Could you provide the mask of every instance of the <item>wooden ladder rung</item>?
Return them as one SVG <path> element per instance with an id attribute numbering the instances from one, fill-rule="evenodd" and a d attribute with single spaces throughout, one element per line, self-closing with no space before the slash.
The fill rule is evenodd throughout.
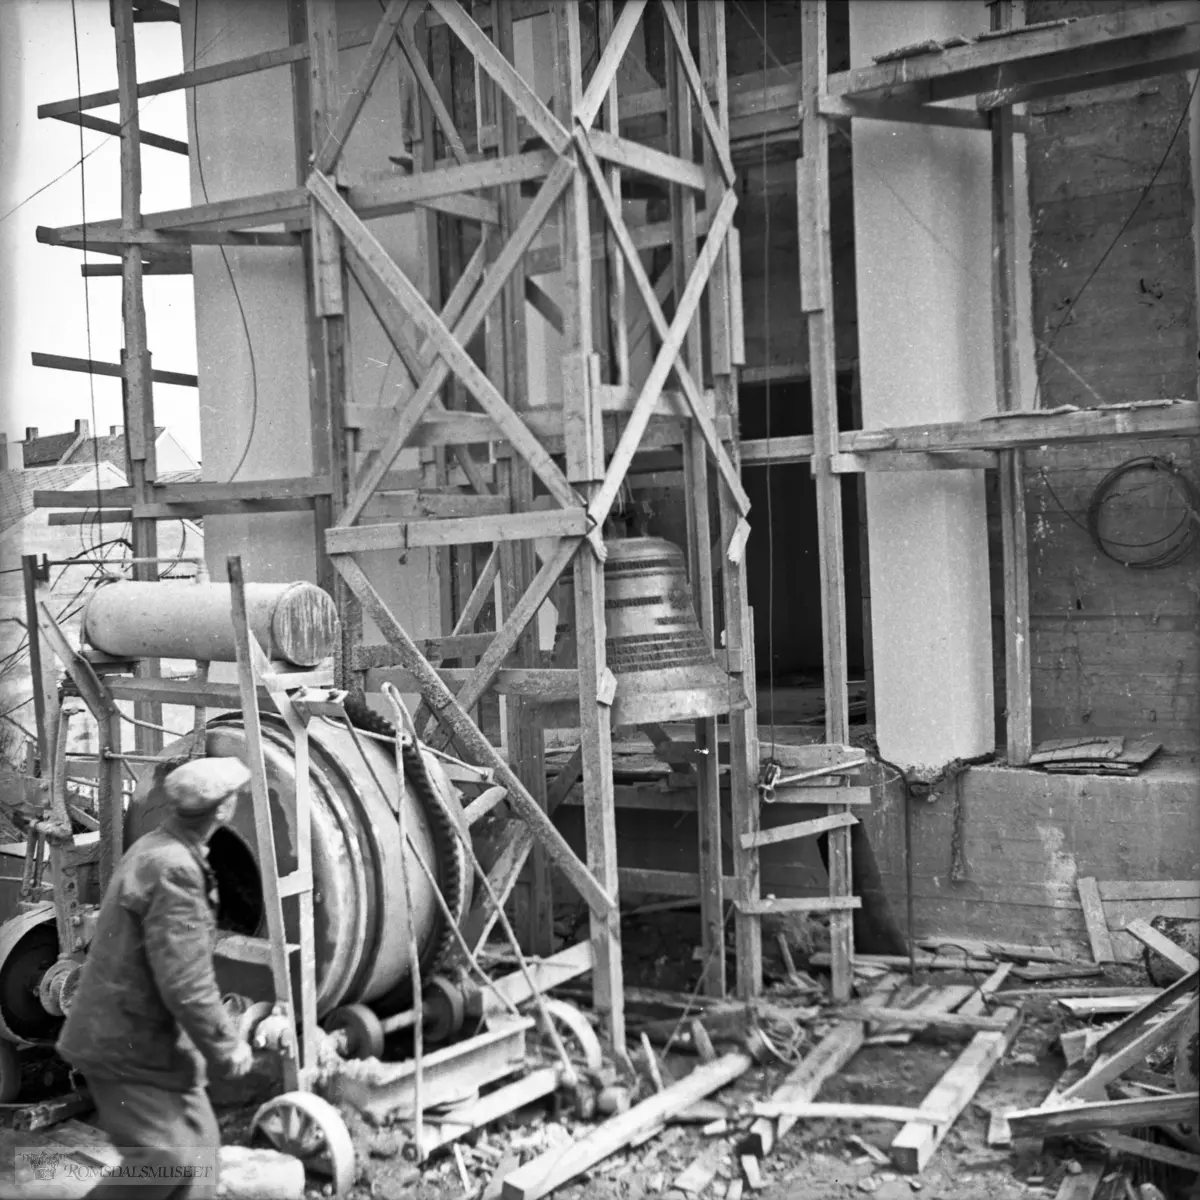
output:
<path id="1" fill-rule="evenodd" d="M 236 962 L 262 965 L 271 965 L 273 951 L 270 941 L 266 939 L 234 934 L 220 938 L 216 946 L 215 955 Z M 299 948 L 298 944 L 289 943 L 287 949 L 288 954 L 295 953 Z"/>
<path id="2" fill-rule="evenodd" d="M 278 879 L 278 893 L 281 898 L 289 897 L 312 891 L 313 887 L 311 873 L 298 870 Z"/>
<path id="3" fill-rule="evenodd" d="M 735 900 L 734 905 L 742 914 L 759 916 L 779 913 L 800 912 L 834 912 L 847 911 L 861 908 L 861 898 L 856 896 L 844 897 L 791 897 L 748 900 Z"/>

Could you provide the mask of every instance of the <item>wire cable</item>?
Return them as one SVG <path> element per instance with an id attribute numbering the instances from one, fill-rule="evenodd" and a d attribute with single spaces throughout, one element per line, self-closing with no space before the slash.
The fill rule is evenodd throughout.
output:
<path id="1" fill-rule="evenodd" d="M 91 366 L 93 359 L 89 277 L 86 271 L 88 260 L 87 205 L 86 172 L 83 167 L 87 157 L 84 147 L 84 128 L 81 123 L 78 127 L 80 156 L 78 161 L 80 189 L 83 264 L 85 269 L 82 274 L 84 301 L 91 425 L 91 439 L 97 512 L 97 517 L 91 523 L 92 537 L 96 538 L 96 522 L 103 523 L 103 498 L 101 488 L 94 372 Z M 82 95 L 81 62 L 76 0 L 71 0 L 71 12 L 75 71 L 78 94 Z M 81 521 L 79 527 L 80 543 L 86 553 L 85 523 Z"/>
<path id="2" fill-rule="evenodd" d="M 242 327 L 249 361 L 251 390 L 251 406 L 249 427 L 241 454 L 227 481 L 232 482 L 236 479 L 248 457 L 256 432 L 259 409 L 259 389 L 256 357 L 246 312 L 231 266 L 226 247 L 219 244 L 218 248 L 230 284 Z M 204 174 L 203 159 L 200 142 L 199 89 L 193 85 L 193 121 L 192 140 L 198 180 L 205 203 L 210 203 Z M 196 69 L 198 54 L 198 41 L 200 0 L 195 0 L 193 11 L 193 43 L 192 70 Z M 219 31 L 210 42 L 210 47 L 220 35 Z"/>

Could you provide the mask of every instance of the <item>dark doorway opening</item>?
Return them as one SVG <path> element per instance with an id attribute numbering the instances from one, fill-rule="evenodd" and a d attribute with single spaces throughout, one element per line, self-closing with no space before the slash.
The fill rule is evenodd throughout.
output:
<path id="1" fill-rule="evenodd" d="M 819 689 L 824 678 L 816 491 L 808 463 L 744 467 L 743 481 L 751 501 L 751 531 L 746 556 L 749 599 L 754 611 L 756 668 L 760 695 L 760 721 L 765 724 L 791 723 L 815 712 L 821 696 L 807 702 L 798 701 L 791 691 Z M 740 393 L 740 437 L 744 440 L 812 434 L 811 387 L 805 379 L 742 386 Z M 860 547 L 860 496 L 857 476 L 847 475 L 841 478 L 843 514 L 848 664 L 851 680 L 863 680 L 866 666 L 864 640 L 862 555 Z M 857 428 L 852 373 L 838 375 L 839 428 Z M 775 691 L 773 712 L 770 691 Z"/>

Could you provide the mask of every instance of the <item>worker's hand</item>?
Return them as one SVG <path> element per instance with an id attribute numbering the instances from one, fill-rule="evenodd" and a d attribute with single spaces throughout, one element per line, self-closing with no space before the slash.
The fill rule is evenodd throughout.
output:
<path id="1" fill-rule="evenodd" d="M 239 1040 L 225 1065 L 227 1075 L 231 1078 L 239 1078 L 245 1076 L 253 1068 L 254 1056 L 253 1051 L 249 1043 L 244 1040 Z"/>

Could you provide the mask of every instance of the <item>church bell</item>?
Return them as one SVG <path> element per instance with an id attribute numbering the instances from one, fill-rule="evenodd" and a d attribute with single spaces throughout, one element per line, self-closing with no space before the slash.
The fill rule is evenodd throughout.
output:
<path id="1" fill-rule="evenodd" d="M 606 540 L 607 559 L 604 566 L 607 665 L 618 681 L 612 708 L 613 726 L 714 716 L 744 709 L 749 705 L 741 684 L 722 670 L 695 614 L 683 551 L 670 541 L 649 537 Z M 576 666 L 572 577 L 569 573 L 560 581 L 556 601 L 559 616 L 553 660 L 555 668 Z"/>

